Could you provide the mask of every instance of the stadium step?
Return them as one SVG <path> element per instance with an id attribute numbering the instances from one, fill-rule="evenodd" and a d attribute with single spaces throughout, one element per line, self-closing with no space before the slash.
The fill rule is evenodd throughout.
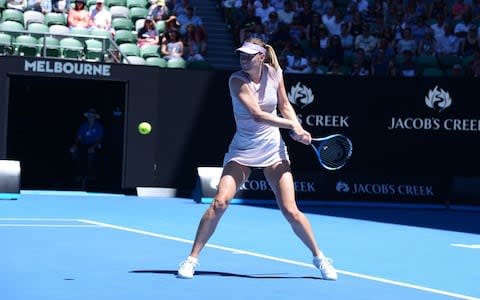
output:
<path id="1" fill-rule="evenodd" d="M 221 13 L 217 6 L 217 0 L 199 0 L 194 2 L 195 9 L 195 13 L 202 18 L 203 23 L 208 35 L 208 46 L 206 60 L 216 69 L 232 70 L 239 68 L 238 58 L 234 53 L 235 47 L 231 33 L 228 30 Z"/>

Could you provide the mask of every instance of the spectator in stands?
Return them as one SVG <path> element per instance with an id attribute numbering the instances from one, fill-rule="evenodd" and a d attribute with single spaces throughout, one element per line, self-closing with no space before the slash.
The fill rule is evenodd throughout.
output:
<path id="1" fill-rule="evenodd" d="M 180 24 L 177 19 L 176 16 L 171 15 L 165 22 L 165 27 L 166 25 L 165 32 L 166 33 L 172 31 L 180 31 Z"/>
<path id="2" fill-rule="evenodd" d="M 292 48 L 293 54 L 291 55 L 287 55 L 287 65 L 285 71 L 287 73 L 301 73 L 305 74 L 307 73 L 311 73 L 312 70 L 310 69 L 308 61 L 306 57 L 304 56 L 302 48 L 298 45 L 297 45 Z"/>
<path id="3" fill-rule="evenodd" d="M 148 16 L 152 18 L 156 22 L 160 21 L 165 20 L 168 18 L 169 14 L 169 10 L 165 3 L 165 0 L 150 0 L 150 4 L 151 4 L 148 11 Z"/>
<path id="4" fill-rule="evenodd" d="M 287 49 L 294 41 L 290 35 L 289 31 L 289 27 L 286 23 L 281 23 L 280 22 L 278 31 L 275 33 L 271 39 L 270 43 L 279 53 L 283 53 L 285 49 Z"/>
<path id="5" fill-rule="evenodd" d="M 417 41 L 417 43 L 424 38 L 426 32 L 430 30 L 430 28 L 425 22 L 425 17 L 423 16 L 417 16 L 417 20 L 415 24 L 411 27 L 412 33 L 413 38 Z"/>
<path id="6" fill-rule="evenodd" d="M 51 0 L 52 4 L 52 12 L 65 14 L 69 14 L 68 13 L 70 9 L 70 0 Z"/>
<path id="7" fill-rule="evenodd" d="M 27 3 L 26 0 L 7 0 L 6 7 L 9 8 L 18 10 L 23 12 L 26 8 L 27 7 Z"/>
<path id="8" fill-rule="evenodd" d="M 397 41 L 401 39 L 402 37 L 403 30 L 408 26 L 404 19 L 404 15 L 403 12 L 397 12 L 395 17 L 391 26 L 391 29 L 394 35 L 393 36 L 394 40 Z"/>
<path id="9" fill-rule="evenodd" d="M 112 27 L 112 16 L 110 12 L 104 7 L 104 0 L 96 0 L 96 4 L 95 5 L 90 11 L 89 17 L 90 19 L 90 25 L 91 27 L 109 31 L 114 35 L 114 31 Z"/>
<path id="10" fill-rule="evenodd" d="M 78 27 L 83 28 L 87 28 L 90 24 L 89 13 L 85 8 L 86 3 L 85 1 L 87 0 L 75 0 L 75 5 L 73 9 L 69 10 L 68 14 L 67 23 L 70 28 Z"/>
<path id="11" fill-rule="evenodd" d="M 74 174 L 76 183 L 81 184 L 82 188 L 86 187 L 87 182 L 95 180 L 96 174 L 96 165 L 98 157 L 98 152 L 101 148 L 104 131 L 102 124 L 98 121 L 100 117 L 94 108 L 90 109 L 84 113 L 86 119 L 80 126 L 78 130 L 73 144 L 70 149 L 70 150 L 74 164 Z"/>
<path id="12" fill-rule="evenodd" d="M 470 10 L 470 6 L 463 0 L 456 0 L 456 2 L 452 5 L 451 12 L 451 16 L 452 20 L 461 20 L 463 15 Z"/>
<path id="13" fill-rule="evenodd" d="M 342 70 L 341 68 L 341 64 L 338 62 L 334 61 L 331 65 L 330 69 L 327 72 L 328 75 L 338 75 L 340 76 L 345 75 Z"/>
<path id="14" fill-rule="evenodd" d="M 447 2 L 444 0 L 433 0 L 433 1 L 430 6 L 427 17 L 430 19 L 433 18 L 439 18 L 437 17 L 439 14 L 443 17 L 444 21 L 449 15 Z"/>
<path id="15" fill-rule="evenodd" d="M 158 45 L 159 43 L 159 33 L 157 29 L 156 28 L 155 23 L 152 17 L 147 17 L 144 22 L 144 23 L 143 27 L 138 30 L 137 35 L 137 44 L 140 48 L 141 47 L 145 45 Z"/>
<path id="16" fill-rule="evenodd" d="M 268 36 L 265 31 L 265 28 L 263 24 L 256 24 L 254 27 L 254 28 L 253 32 L 247 34 L 246 37 L 247 39 L 252 38 L 256 38 L 261 40 L 265 42 L 268 42 Z"/>
<path id="17" fill-rule="evenodd" d="M 312 16 L 312 22 L 305 27 L 306 38 L 309 40 L 311 40 L 313 36 L 317 35 L 318 37 L 318 33 L 321 27 L 325 27 L 325 26 L 322 22 L 320 15 L 318 13 L 314 13 Z"/>
<path id="18" fill-rule="evenodd" d="M 349 25 L 349 30 L 355 40 L 355 38 L 362 33 L 362 29 L 364 25 L 364 23 L 361 17 L 361 16 L 360 12 L 355 12 L 353 15 L 353 19 Z"/>
<path id="19" fill-rule="evenodd" d="M 204 55 L 206 54 L 207 46 L 206 40 L 202 39 L 201 34 L 196 30 L 195 25 L 189 24 L 187 27 L 187 33 L 184 40 L 184 47 L 188 49 L 186 54 L 187 62 L 197 61 L 201 61 L 205 60 Z"/>
<path id="20" fill-rule="evenodd" d="M 437 39 L 436 48 L 436 54 L 440 56 L 447 55 L 458 55 L 460 50 L 461 39 L 456 36 L 453 34 L 451 25 L 447 24 L 444 27 L 445 34 L 444 36 Z"/>
<path id="21" fill-rule="evenodd" d="M 372 53 L 375 49 L 377 45 L 377 39 L 373 36 L 370 33 L 370 27 L 368 24 L 364 24 L 363 28 L 362 29 L 362 34 L 358 35 L 355 40 L 355 48 L 359 50 L 359 48 L 364 50 L 367 56 L 371 56 Z"/>
<path id="22" fill-rule="evenodd" d="M 368 9 L 369 2 L 367 1 L 369 0 L 354 0 L 352 1 L 357 3 L 357 8 L 358 12 L 362 13 Z"/>
<path id="23" fill-rule="evenodd" d="M 415 8 L 416 16 L 419 17 L 427 18 L 428 11 L 428 7 L 424 0 L 416 0 Z"/>
<path id="24" fill-rule="evenodd" d="M 399 66 L 398 68 L 398 72 L 399 76 L 404 77 L 415 77 L 419 76 L 419 72 L 418 68 L 413 59 L 414 58 L 414 54 L 411 50 L 407 50 L 403 52 L 404 60 Z"/>
<path id="25" fill-rule="evenodd" d="M 397 41 L 396 48 L 398 54 L 404 53 L 407 50 L 415 54 L 417 49 L 417 44 L 411 33 L 411 29 L 408 27 L 403 30 L 403 34 L 401 39 Z"/>
<path id="26" fill-rule="evenodd" d="M 476 77 L 476 78 L 480 77 L 480 50 L 475 50 L 473 55 L 473 59 L 468 65 L 467 71 L 467 75 L 471 77 Z"/>
<path id="27" fill-rule="evenodd" d="M 341 44 L 340 36 L 336 35 L 332 35 L 329 39 L 328 47 L 326 48 L 325 53 L 325 61 L 327 65 L 327 66 L 333 63 L 333 62 L 337 62 L 341 64 L 342 66 L 344 63 L 344 50 Z"/>
<path id="28" fill-rule="evenodd" d="M 175 4 L 173 10 L 173 15 L 176 15 L 174 16 L 178 17 L 181 15 L 187 14 L 186 13 L 186 8 L 190 6 L 191 6 L 190 1 L 188 0 L 183 0 L 179 1 L 178 0 L 174 1 Z"/>
<path id="29" fill-rule="evenodd" d="M 261 0 L 261 6 L 257 8 L 256 9 L 256 16 L 260 17 L 262 23 L 263 23 L 267 22 L 270 14 L 271 13 L 275 11 L 275 8 L 271 6 L 269 0 Z"/>
<path id="30" fill-rule="evenodd" d="M 297 17 L 294 17 L 292 24 L 290 24 L 290 35 L 293 39 L 299 43 L 302 40 L 307 39 L 306 30 L 301 21 L 299 17 L 295 16 Z"/>
<path id="31" fill-rule="evenodd" d="M 376 37 L 378 38 L 382 36 L 387 26 L 385 23 L 385 19 L 383 14 L 377 13 L 376 15 L 376 19 L 375 23 L 371 25 L 371 34 Z"/>
<path id="32" fill-rule="evenodd" d="M 463 77 L 464 75 L 464 71 L 462 65 L 458 64 L 454 64 L 452 67 L 451 74 L 453 77 Z"/>
<path id="33" fill-rule="evenodd" d="M 461 55 L 464 56 L 470 56 L 474 55 L 475 52 L 480 51 L 480 39 L 477 34 L 477 26 L 473 24 L 471 24 L 466 37 L 465 40 L 461 45 Z"/>
<path id="34" fill-rule="evenodd" d="M 167 60 L 177 58 L 182 58 L 184 53 L 184 45 L 181 39 L 180 38 L 180 33 L 177 31 L 170 31 L 167 38 L 165 43 L 162 43 L 161 48 L 161 52 L 163 56 L 163 58 Z"/>
<path id="35" fill-rule="evenodd" d="M 312 8 L 312 5 L 310 1 L 303 1 L 302 6 L 302 10 L 299 12 L 297 16 L 299 17 L 301 23 L 305 28 L 308 24 L 312 23 L 312 18 L 315 13 Z"/>
<path id="36" fill-rule="evenodd" d="M 335 22 L 336 17 L 335 16 L 335 11 L 333 6 L 328 8 L 327 7 L 326 13 L 321 16 L 321 22 L 325 25 L 329 32 L 330 33 L 332 34 L 330 28 L 334 26 L 333 25 Z M 312 23 L 311 21 L 310 23 Z"/>
<path id="37" fill-rule="evenodd" d="M 345 56 L 351 56 L 353 53 L 354 44 L 354 40 L 353 36 L 349 31 L 348 24 L 344 23 L 343 23 L 341 27 L 341 32 L 340 36 L 342 47 L 343 47 Z"/>
<path id="38" fill-rule="evenodd" d="M 472 21 L 472 15 L 470 11 L 468 11 L 464 13 L 462 17 L 462 21 L 458 22 L 455 26 L 454 28 L 454 32 L 456 36 L 462 39 L 465 39 L 471 26 L 474 25 Z"/>
<path id="39" fill-rule="evenodd" d="M 239 39 L 238 39 L 240 43 L 243 43 L 247 34 L 253 32 L 254 30 L 255 25 L 260 24 L 262 24 L 261 19 L 260 17 L 256 16 L 256 8 L 253 6 L 249 6 L 247 9 L 247 16 L 242 20 L 244 21 L 240 24 L 239 31 Z"/>
<path id="40" fill-rule="evenodd" d="M 418 55 L 424 55 L 431 56 L 435 55 L 436 43 L 434 36 L 433 30 L 429 30 L 425 32 L 425 37 L 419 41 L 418 45 L 418 49 L 417 51 Z"/>
<path id="41" fill-rule="evenodd" d="M 472 7 L 471 11 L 474 22 L 475 20 L 476 22 L 480 20 L 480 0 L 473 0 L 471 5 Z"/>
<path id="42" fill-rule="evenodd" d="M 446 24 L 445 22 L 445 18 L 443 14 L 440 13 L 436 15 L 436 20 L 434 23 L 430 25 L 430 27 L 433 31 L 435 40 L 438 40 L 445 35 L 445 28 Z"/>
<path id="43" fill-rule="evenodd" d="M 391 76 L 392 74 L 392 69 L 394 69 L 394 64 L 392 60 L 388 59 L 386 54 L 385 54 L 383 49 L 378 49 L 374 55 L 372 59 L 370 72 L 371 76 L 378 77 L 384 77 Z"/>
<path id="44" fill-rule="evenodd" d="M 312 3 L 312 8 L 317 14 L 321 15 L 325 14 L 328 8 L 334 6 L 332 1 L 330 0 L 313 0 Z"/>
<path id="45" fill-rule="evenodd" d="M 285 0 L 283 9 L 281 9 L 277 11 L 279 19 L 279 22 L 290 25 L 293 21 L 293 18 L 295 14 L 291 1 L 286 1 Z"/>
<path id="46" fill-rule="evenodd" d="M 376 21 L 376 14 L 375 5 L 374 3 L 370 3 L 368 6 L 367 10 L 361 12 L 362 19 L 365 24 L 373 25 Z"/>
<path id="47" fill-rule="evenodd" d="M 314 57 L 318 58 L 318 60 L 323 62 L 323 58 L 326 54 L 326 50 L 321 48 L 320 47 L 320 43 L 317 35 L 313 35 L 311 38 L 309 45 L 307 45 L 304 49 L 304 53 L 306 57 L 310 60 L 313 56 Z"/>
<path id="48" fill-rule="evenodd" d="M 52 11 L 52 1 L 50 0 L 29 0 L 27 9 L 28 9 L 44 13 L 45 14 Z"/>
<path id="49" fill-rule="evenodd" d="M 311 57 L 309 60 L 309 65 L 311 72 L 311 74 L 325 74 L 325 70 L 326 70 L 324 66 L 322 66 L 322 62 L 320 58 L 316 57 Z"/>
<path id="50" fill-rule="evenodd" d="M 273 36 L 278 30 L 279 25 L 279 21 L 277 12 L 274 11 L 270 13 L 269 16 L 268 20 L 263 24 L 264 26 L 265 33 L 267 37 L 267 40 L 264 41 L 269 43 L 270 40 Z"/>
<path id="51" fill-rule="evenodd" d="M 185 10 L 185 14 L 184 14 L 177 16 L 177 19 L 180 24 L 180 33 L 183 35 L 187 34 L 186 33 L 186 28 L 188 24 L 193 24 L 197 28 L 203 28 L 203 23 L 202 19 L 198 16 L 194 14 L 194 9 L 192 6 L 188 6 Z"/>
<path id="52" fill-rule="evenodd" d="M 358 65 L 358 75 L 361 76 L 368 76 L 370 71 L 370 67 L 369 60 L 366 55 L 364 50 L 361 48 L 355 50 L 355 53 L 353 58 L 352 67 L 355 72 L 355 65 Z"/>

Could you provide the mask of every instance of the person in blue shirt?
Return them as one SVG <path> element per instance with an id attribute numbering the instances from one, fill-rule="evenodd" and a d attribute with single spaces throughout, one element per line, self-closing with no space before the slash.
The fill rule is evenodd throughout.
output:
<path id="1" fill-rule="evenodd" d="M 74 142 L 70 149 L 74 163 L 75 182 L 81 184 L 82 189 L 85 189 L 88 182 L 96 179 L 95 168 L 97 158 L 99 150 L 100 150 L 104 132 L 103 126 L 99 121 L 100 117 L 94 108 L 90 109 L 84 113 L 86 120 L 80 125 Z"/>

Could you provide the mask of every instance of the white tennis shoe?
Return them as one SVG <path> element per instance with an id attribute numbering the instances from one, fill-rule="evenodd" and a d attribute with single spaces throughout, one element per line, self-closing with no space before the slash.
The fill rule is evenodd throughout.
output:
<path id="1" fill-rule="evenodd" d="M 179 268 L 177 272 L 177 276 L 178 278 L 187 279 L 192 279 L 194 275 L 195 271 L 195 269 L 199 266 L 198 259 L 193 257 L 189 256 L 186 260 L 181 263 L 180 262 Z"/>
<path id="2" fill-rule="evenodd" d="M 314 266 L 320 270 L 323 279 L 330 280 L 337 280 L 338 277 L 335 268 L 333 267 L 331 263 L 331 259 L 324 257 L 317 257 L 317 256 L 313 258 L 313 262 Z"/>

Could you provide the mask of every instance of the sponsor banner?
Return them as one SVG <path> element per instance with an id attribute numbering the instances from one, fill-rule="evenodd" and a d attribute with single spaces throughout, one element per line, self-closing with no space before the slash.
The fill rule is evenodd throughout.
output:
<path id="1" fill-rule="evenodd" d="M 90 63 L 75 61 L 62 61 L 40 60 L 31 60 L 25 59 L 24 64 L 24 71 L 28 72 L 44 74 L 66 74 L 92 76 L 111 77 L 111 66 L 106 64 Z"/>
<path id="2" fill-rule="evenodd" d="M 387 177 L 381 176 L 366 176 L 340 175 L 324 172 L 295 172 L 294 177 L 294 187 L 298 201 L 304 200 L 327 201 L 331 200 L 346 201 L 364 201 L 400 203 L 413 203 L 443 204 L 447 200 L 443 197 L 448 193 L 449 185 L 449 178 L 402 177 L 394 176 Z M 265 178 L 261 169 L 253 169 L 249 178 L 241 187 L 234 198 L 239 199 L 264 199 L 273 200 L 274 196 L 268 183 Z M 200 193 L 197 197 L 196 201 L 200 202 L 202 198 L 210 198 L 214 197 L 221 176 L 222 168 L 218 167 L 198 167 Z"/>

